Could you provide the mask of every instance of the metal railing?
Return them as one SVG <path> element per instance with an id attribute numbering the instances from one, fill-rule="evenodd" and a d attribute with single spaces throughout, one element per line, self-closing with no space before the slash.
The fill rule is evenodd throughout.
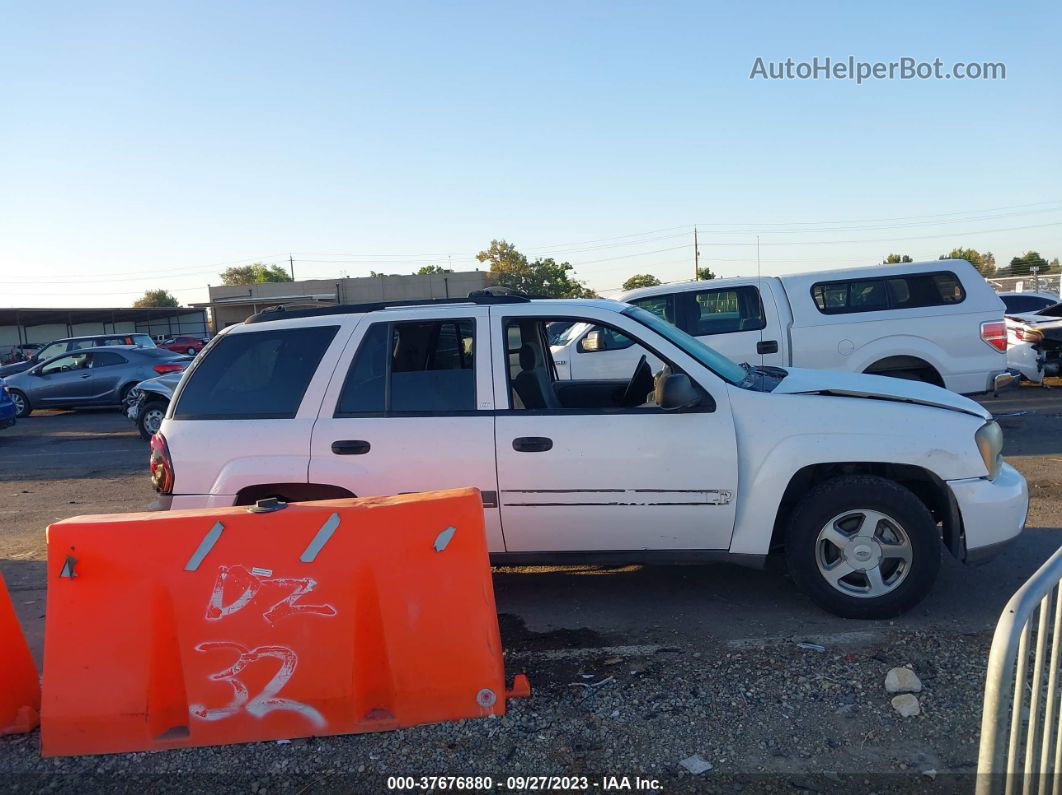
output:
<path id="1" fill-rule="evenodd" d="M 978 766 L 977 793 L 1062 794 L 1062 712 L 1059 669 L 1062 640 L 1062 551 L 1061 547 L 1018 590 L 1007 603 L 996 627 L 989 656 L 985 687 Z"/>

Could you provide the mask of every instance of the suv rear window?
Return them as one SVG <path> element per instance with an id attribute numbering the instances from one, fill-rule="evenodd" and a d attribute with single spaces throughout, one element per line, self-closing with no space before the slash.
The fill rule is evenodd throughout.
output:
<path id="1" fill-rule="evenodd" d="M 362 341 L 347 374 L 334 416 L 343 417 L 387 413 L 446 413 L 475 410 L 474 320 L 462 318 L 431 322 L 375 323 L 370 327 Z"/>
<path id="2" fill-rule="evenodd" d="M 812 297 L 817 308 L 822 314 L 838 314 L 926 307 L 961 303 L 965 298 L 965 292 L 957 276 L 952 271 L 921 274 L 908 274 L 889 277 L 816 283 L 811 290 Z"/>
<path id="3" fill-rule="evenodd" d="M 215 344 L 204 358 L 197 362 L 181 392 L 173 414 L 174 419 L 204 420 L 223 419 L 289 419 L 295 417 L 307 387 L 325 352 L 338 330 L 339 326 L 315 326 L 226 335 Z"/>

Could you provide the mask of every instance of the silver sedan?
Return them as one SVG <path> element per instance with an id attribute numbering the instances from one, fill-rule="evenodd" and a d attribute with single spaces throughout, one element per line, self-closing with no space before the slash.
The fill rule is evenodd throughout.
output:
<path id="1" fill-rule="evenodd" d="M 20 417 L 25 417 L 35 409 L 117 405 L 123 404 L 129 392 L 138 382 L 164 374 L 183 370 L 191 361 L 190 357 L 160 348 L 138 348 L 134 346 L 109 346 L 88 348 L 60 355 L 38 364 L 26 371 L 6 378 L 8 389 Z"/>

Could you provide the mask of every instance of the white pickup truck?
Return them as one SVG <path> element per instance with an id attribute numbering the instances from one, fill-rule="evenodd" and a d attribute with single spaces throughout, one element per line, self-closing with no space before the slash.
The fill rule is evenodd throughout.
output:
<path id="1" fill-rule="evenodd" d="M 299 500 L 395 494 L 475 485 L 482 492 L 488 547 L 496 563 L 630 562 L 657 563 L 721 560 L 759 566 L 771 551 L 783 550 L 796 583 L 824 608 L 852 618 L 896 615 L 920 601 L 935 580 L 943 546 L 965 563 L 988 558 L 1022 531 L 1028 504 L 1026 482 L 1001 456 L 1002 433 L 989 412 L 969 399 L 927 384 L 853 373 L 741 366 L 647 310 L 614 301 L 539 301 L 489 294 L 466 301 L 406 306 L 375 305 L 264 312 L 215 336 L 184 375 L 152 444 L 151 471 L 163 509 L 251 505 L 264 497 Z M 655 374 L 644 357 L 620 379 L 557 379 L 546 329 L 555 321 L 584 323 L 633 340 L 660 363 Z"/>
<path id="2" fill-rule="evenodd" d="M 1008 380 L 1003 303 L 976 270 L 965 260 L 938 261 L 771 277 L 728 278 L 644 288 L 621 294 L 617 299 L 646 308 L 736 361 L 762 365 L 835 369 L 921 380 L 963 394 L 981 394 Z M 560 378 L 615 378 L 627 375 L 644 352 L 625 337 L 607 334 L 589 324 L 571 325 L 551 348 Z"/>

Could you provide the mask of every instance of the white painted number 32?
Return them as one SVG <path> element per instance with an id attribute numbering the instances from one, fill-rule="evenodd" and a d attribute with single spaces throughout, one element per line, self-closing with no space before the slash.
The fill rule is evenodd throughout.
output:
<path id="1" fill-rule="evenodd" d="M 294 651 L 282 646 L 259 646 L 249 650 L 239 643 L 224 641 L 198 643 L 196 651 L 205 652 L 215 649 L 230 649 L 238 653 L 237 660 L 229 667 L 208 677 L 211 681 L 226 682 L 233 688 L 233 699 L 223 707 L 211 708 L 198 704 L 190 706 L 190 713 L 195 717 L 209 721 L 224 719 L 244 710 L 258 718 L 277 710 L 294 711 L 306 717 L 315 727 L 322 728 L 326 723 L 324 718 L 314 707 L 289 699 L 277 697 L 277 693 L 288 683 L 297 665 L 298 659 Z M 256 697 L 250 699 L 248 689 L 239 677 L 240 672 L 247 666 L 264 658 L 275 658 L 281 663 L 277 672 Z"/>

